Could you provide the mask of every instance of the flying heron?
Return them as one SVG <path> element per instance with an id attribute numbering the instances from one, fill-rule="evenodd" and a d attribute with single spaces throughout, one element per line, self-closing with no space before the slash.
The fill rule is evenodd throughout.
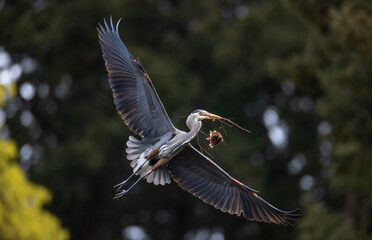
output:
<path id="1" fill-rule="evenodd" d="M 111 17 L 109 25 L 104 18 L 104 27 L 99 23 L 97 29 L 100 43 L 117 111 L 125 123 L 134 134 L 138 135 L 140 139 L 130 136 L 126 144 L 127 159 L 131 161 L 130 165 L 133 169 L 133 174 L 126 180 L 114 186 L 120 192 L 115 195 L 114 200 L 122 197 L 135 185 L 142 179 L 146 179 L 148 183 L 152 183 L 156 185 L 163 185 L 171 183 L 171 178 L 182 188 L 205 202 L 224 212 L 237 215 L 243 215 L 246 219 L 275 224 L 291 225 L 291 220 L 295 220 L 293 211 L 283 211 L 273 206 L 257 195 L 257 191 L 245 185 L 231 176 L 215 163 L 191 145 L 190 141 L 197 135 L 202 125 L 202 120 L 207 119 L 215 120 L 222 117 L 203 110 L 195 110 L 187 117 L 186 124 L 190 131 L 184 132 L 174 127 L 167 114 L 149 77 L 141 63 L 133 57 L 123 43 L 118 33 L 119 19 L 115 28 Z M 140 175 L 137 181 L 127 189 L 122 189 L 133 175 Z"/>

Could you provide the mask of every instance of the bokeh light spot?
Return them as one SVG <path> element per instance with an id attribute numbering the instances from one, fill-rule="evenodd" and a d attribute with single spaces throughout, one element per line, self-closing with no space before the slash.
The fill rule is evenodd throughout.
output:
<path id="1" fill-rule="evenodd" d="M 32 99 L 35 95 L 35 89 L 34 85 L 28 82 L 26 82 L 22 84 L 20 88 L 20 94 L 22 98 L 28 101 Z"/>

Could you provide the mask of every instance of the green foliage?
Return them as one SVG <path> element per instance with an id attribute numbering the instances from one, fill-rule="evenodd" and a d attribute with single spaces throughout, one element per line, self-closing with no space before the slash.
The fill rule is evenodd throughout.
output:
<path id="1" fill-rule="evenodd" d="M 56 217 L 43 209 L 43 206 L 51 201 L 51 195 L 44 187 L 32 183 L 27 180 L 23 171 L 18 164 L 14 162 L 16 151 L 15 143 L 2 140 L 0 140 L 0 159 L 1 157 L 0 167 L 0 239 L 8 240 L 19 239 L 31 240 L 54 239 L 63 240 L 68 239 L 68 233 L 65 229 L 61 228 L 60 223 Z"/>
<path id="2" fill-rule="evenodd" d="M 16 239 L 23 240 L 47 240 L 52 239 L 61 240 L 65 240 L 69 238 L 69 234 L 67 230 L 61 227 L 59 220 L 53 215 L 44 209 L 44 205 L 51 202 L 51 194 L 46 188 L 28 181 L 24 172 L 15 160 L 17 156 L 17 148 L 14 141 L 6 140 L 0 137 L 0 239 L 5 240 L 12 240 Z M 11 96 L 15 86 L 9 85 L 5 86 L 0 83 L 0 96 L 8 96 L 7 99 Z M 4 127 L 0 125 L 0 130 Z M 0 105 L 5 106 L 1 102 Z"/>
<path id="3" fill-rule="evenodd" d="M 0 107 L 5 105 L 7 98 L 8 100 L 10 96 L 14 96 L 16 93 L 16 86 L 15 84 L 7 85 L 0 84 Z"/>

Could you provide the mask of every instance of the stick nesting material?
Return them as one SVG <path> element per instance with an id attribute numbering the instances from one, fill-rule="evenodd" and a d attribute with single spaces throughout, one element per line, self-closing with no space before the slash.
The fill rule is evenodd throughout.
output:
<path id="1" fill-rule="evenodd" d="M 241 130 L 248 133 L 252 133 L 250 131 L 240 126 L 236 123 L 232 121 L 229 119 L 221 117 L 217 118 L 213 118 L 213 122 L 214 120 L 218 120 L 222 123 L 226 125 L 232 127 L 230 126 L 232 125 L 236 127 Z M 231 123 L 230 124 L 230 125 L 225 122 Z"/>

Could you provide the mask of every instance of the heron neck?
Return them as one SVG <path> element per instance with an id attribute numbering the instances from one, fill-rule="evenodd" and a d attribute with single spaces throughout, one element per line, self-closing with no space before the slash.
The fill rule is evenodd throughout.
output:
<path id="1" fill-rule="evenodd" d="M 202 124 L 202 122 L 200 121 L 194 121 L 196 122 L 192 122 L 194 123 L 190 125 L 192 126 L 189 126 L 190 131 L 187 134 L 189 139 L 191 140 L 197 135 L 201 128 Z"/>

